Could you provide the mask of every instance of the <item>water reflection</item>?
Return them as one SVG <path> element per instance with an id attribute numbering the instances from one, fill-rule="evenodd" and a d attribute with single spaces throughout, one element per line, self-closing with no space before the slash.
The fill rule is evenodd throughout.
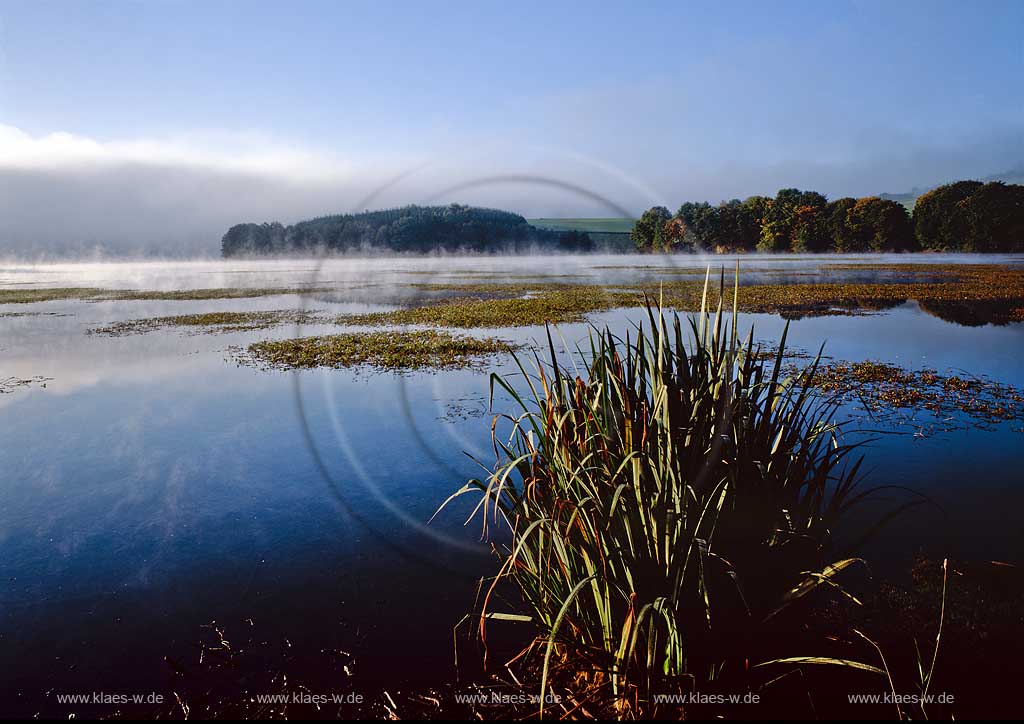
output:
<path id="1" fill-rule="evenodd" d="M 50 302 L 0 310 L 46 314 L 0 317 L 0 377 L 51 377 L 53 382 L 0 395 L 0 582 L 0 662 L 7 691 L 74 690 L 152 688 L 167 678 L 161 658 L 172 651 L 188 656 L 202 622 L 255 620 L 267 635 L 358 649 L 361 675 L 389 680 L 443 677 L 451 666 L 451 628 L 471 605 L 476 578 L 490 567 L 478 530 L 462 527 L 472 502 L 445 510 L 426 536 L 420 527 L 455 488 L 480 470 L 464 451 L 489 464 L 493 456 L 487 416 L 454 413 L 460 404 L 478 410 L 488 394 L 487 369 L 404 375 L 328 370 L 282 373 L 240 368 L 230 361 L 229 347 L 297 332 L 288 326 L 253 332 L 189 335 L 173 329 L 122 338 L 89 337 L 85 330 L 115 321 L 211 310 L 280 309 L 291 303 L 340 313 L 389 308 L 413 292 L 395 283 L 465 269 L 483 274 L 573 273 L 608 279 L 649 273 L 642 269 L 596 269 L 609 259 L 482 260 L 374 260 L 324 266 L 317 274 L 338 286 L 338 294 L 302 299 L 279 297 L 198 302 Z M 894 564 L 921 549 L 941 555 L 1022 560 L 1024 532 L 1016 512 L 1024 501 L 1021 435 L 1005 424 L 991 431 L 964 430 L 923 439 L 883 436 L 867 450 L 871 483 L 915 486 L 935 501 L 871 543 L 874 556 Z M 813 352 L 826 341 L 826 353 L 840 360 L 879 359 L 912 368 L 959 369 L 1024 386 L 1024 324 L 977 325 L 989 318 L 977 305 L 908 302 L 872 309 L 867 316 L 809 316 L 792 322 L 790 344 Z M 281 262 L 2 268 L 0 284 L 202 289 L 223 284 L 277 285 L 309 281 L 313 266 Z M 776 314 L 743 314 L 740 325 L 768 343 L 778 339 L 785 321 Z M 592 316 L 592 322 L 624 331 L 644 318 L 639 310 L 619 310 Z M 527 344 L 543 337 L 543 329 L 477 330 Z M 571 348 L 591 330 L 581 323 L 560 328 L 559 344 Z M 820 262 L 788 258 L 764 263 L 799 270 Z M 872 428 L 872 420 L 857 418 L 850 432 Z M 412 660 L 397 662 L 391 653 L 399 644 Z M 512 373 L 511 359 L 497 360 L 496 370 Z M 315 451 L 338 489 L 326 484 Z M 301 422 L 308 424 L 314 448 L 308 446 Z M 333 328 L 304 327 L 303 335 Z"/>

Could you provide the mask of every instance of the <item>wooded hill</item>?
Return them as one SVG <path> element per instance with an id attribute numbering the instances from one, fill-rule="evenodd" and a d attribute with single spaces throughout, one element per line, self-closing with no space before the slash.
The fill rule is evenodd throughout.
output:
<path id="1" fill-rule="evenodd" d="M 222 256 L 227 257 L 253 255 L 285 255 L 368 251 L 416 252 L 451 251 L 500 252 L 546 251 L 573 252 L 590 251 L 593 244 L 586 232 L 539 229 L 529 224 L 524 217 L 510 212 L 454 204 L 446 206 L 412 206 L 351 214 L 325 216 L 286 226 L 279 223 L 245 223 L 232 226 L 222 239 Z"/>

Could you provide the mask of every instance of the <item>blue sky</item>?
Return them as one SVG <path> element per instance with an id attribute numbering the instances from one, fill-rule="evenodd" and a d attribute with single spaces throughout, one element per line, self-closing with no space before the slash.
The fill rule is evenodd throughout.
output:
<path id="1" fill-rule="evenodd" d="M 715 201 L 794 186 L 819 189 L 831 196 L 871 194 L 1002 172 L 1024 163 L 1024 2 L 535 3 L 191 2 L 68 2 L 0 2 L 0 180 L 6 191 L 33 190 L 0 232 L 29 244 L 33 217 L 23 206 L 43 203 L 35 176 L 59 177 L 50 200 L 95 241 L 133 233 L 165 218 L 153 193 L 138 201 L 139 225 L 107 230 L 78 204 L 58 203 L 85 182 L 92 194 L 152 183 L 178 216 L 190 216 L 184 233 L 193 245 L 203 243 L 230 214 L 245 213 L 288 221 L 305 214 L 338 211 L 399 175 L 381 202 L 423 202 L 445 187 L 490 174 L 536 174 L 578 183 L 631 209 L 695 198 Z M 522 185 L 480 188 L 457 200 L 502 206 L 528 214 L 608 214 L 583 198 Z M 202 174 L 208 186 L 233 187 L 231 203 L 188 196 Z M 57 218 L 38 219 L 39 240 L 68 234 Z"/>

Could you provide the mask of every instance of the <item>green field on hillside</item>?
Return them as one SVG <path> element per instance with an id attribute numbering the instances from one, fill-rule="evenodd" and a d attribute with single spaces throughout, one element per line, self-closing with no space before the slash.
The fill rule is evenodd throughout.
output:
<path id="1" fill-rule="evenodd" d="M 880 193 L 879 197 L 883 199 L 895 201 L 905 206 L 908 210 L 912 212 L 917 199 L 921 195 L 934 187 L 916 188 L 910 192 L 900 193 Z M 982 182 L 1001 181 L 1007 184 L 1020 185 L 1024 185 L 1024 169 L 1016 169 L 1010 171 L 990 176 L 980 179 Z"/>
<path id="2" fill-rule="evenodd" d="M 630 233 L 636 220 L 631 218 L 537 218 L 527 220 L 530 224 L 539 228 L 563 231 L 571 230 L 598 233 Z"/>

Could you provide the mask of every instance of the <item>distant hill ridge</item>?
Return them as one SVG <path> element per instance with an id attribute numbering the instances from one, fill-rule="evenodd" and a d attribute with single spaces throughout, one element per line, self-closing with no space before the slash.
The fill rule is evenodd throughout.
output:
<path id="1" fill-rule="evenodd" d="M 897 193 L 878 193 L 879 198 L 899 202 L 911 210 L 917 198 L 925 193 L 946 184 L 939 184 L 928 187 L 913 187 L 909 192 Z M 1002 181 L 1008 184 L 1024 184 L 1024 164 L 1023 164 L 1004 172 L 995 174 L 978 179 L 983 182 Z"/>
<path id="2" fill-rule="evenodd" d="M 285 226 L 278 222 L 236 224 L 222 238 L 222 255 L 226 257 L 252 255 L 278 255 L 364 251 L 418 252 L 452 251 L 504 252 L 536 249 L 563 252 L 590 251 L 594 244 L 587 233 L 573 230 L 551 230 L 534 227 L 522 216 L 501 210 L 453 204 L 445 206 L 407 206 L 383 210 L 324 216 Z"/>

